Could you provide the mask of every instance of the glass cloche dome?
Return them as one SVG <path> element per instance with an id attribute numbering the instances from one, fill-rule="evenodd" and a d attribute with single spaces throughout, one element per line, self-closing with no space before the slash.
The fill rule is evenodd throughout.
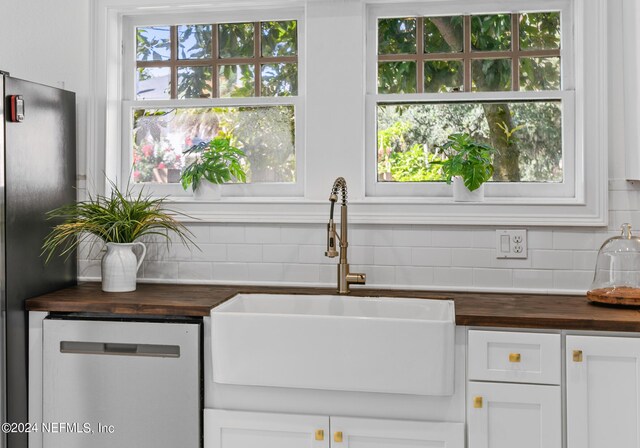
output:
<path id="1" fill-rule="evenodd" d="M 599 250 L 594 278 L 591 289 L 587 294 L 588 299 L 593 302 L 624 305 L 640 305 L 640 238 L 631 235 L 631 225 L 626 223 L 621 226 L 621 235 L 607 239 Z"/>

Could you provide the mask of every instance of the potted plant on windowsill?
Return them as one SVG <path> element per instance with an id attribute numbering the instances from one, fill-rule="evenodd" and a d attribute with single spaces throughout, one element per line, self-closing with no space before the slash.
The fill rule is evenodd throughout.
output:
<path id="1" fill-rule="evenodd" d="M 181 184 L 185 190 L 192 186 L 195 199 L 204 199 L 215 200 L 220 198 L 220 185 L 233 179 L 242 182 L 246 182 L 246 173 L 241 162 L 245 156 L 244 152 L 231 144 L 231 137 L 219 136 L 208 142 L 203 142 L 195 145 L 184 152 L 185 156 L 193 161 L 186 166 L 181 177 Z"/>
<path id="2" fill-rule="evenodd" d="M 133 194 L 128 186 L 123 194 L 114 183 L 110 182 L 112 190 L 110 196 L 98 195 L 87 200 L 60 207 L 48 212 L 48 219 L 62 219 L 62 223 L 55 226 L 45 239 L 42 249 L 48 260 L 60 249 L 60 255 L 69 255 L 80 243 L 95 244 L 88 241 L 91 237 L 99 237 L 106 245 L 106 252 L 101 261 L 102 290 L 108 292 L 126 292 L 135 290 L 137 272 L 146 254 L 146 246 L 138 240 L 144 236 L 153 235 L 164 239 L 170 244 L 172 235 L 178 237 L 183 244 L 193 243 L 191 232 L 175 219 L 173 215 L 181 215 L 164 207 L 165 198 L 153 198 L 143 193 Z M 135 246 L 141 247 L 141 254 L 137 258 L 133 250 Z"/>
<path id="3" fill-rule="evenodd" d="M 446 143 L 440 147 L 439 152 L 443 155 L 443 160 L 437 163 L 441 165 L 447 184 L 453 183 L 453 194 L 455 202 L 478 202 L 484 200 L 484 183 L 492 177 L 494 170 L 492 159 L 494 148 L 485 144 L 475 141 L 466 133 L 450 134 Z"/>

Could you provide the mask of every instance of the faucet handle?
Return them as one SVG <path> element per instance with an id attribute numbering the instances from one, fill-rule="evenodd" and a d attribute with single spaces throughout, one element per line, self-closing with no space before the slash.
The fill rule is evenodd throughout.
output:
<path id="1" fill-rule="evenodd" d="M 327 226 L 327 250 L 324 255 L 331 258 L 337 257 L 339 255 L 336 249 L 337 245 L 337 236 L 335 224 L 331 219 Z"/>

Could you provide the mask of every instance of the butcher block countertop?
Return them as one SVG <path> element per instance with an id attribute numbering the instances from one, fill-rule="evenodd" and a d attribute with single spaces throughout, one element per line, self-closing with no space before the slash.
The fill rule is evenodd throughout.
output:
<path id="1" fill-rule="evenodd" d="M 590 304 L 584 296 L 516 294 L 462 292 L 438 292 L 403 290 L 354 289 L 351 294 L 356 301 L 360 297 L 407 297 L 421 299 L 455 300 L 456 325 L 498 327 L 640 332 L 640 309 L 615 308 Z M 276 287 L 256 286 L 151 284 L 138 284 L 136 292 L 120 293 L 102 293 L 100 283 L 85 283 L 80 285 L 26 300 L 26 308 L 31 311 L 96 313 L 100 314 L 172 316 L 208 316 L 211 309 L 238 293 L 335 294 L 335 289 L 329 288 Z"/>

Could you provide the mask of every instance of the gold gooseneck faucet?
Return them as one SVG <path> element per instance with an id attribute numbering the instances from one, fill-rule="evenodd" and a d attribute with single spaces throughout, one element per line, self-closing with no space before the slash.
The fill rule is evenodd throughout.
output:
<path id="1" fill-rule="evenodd" d="M 347 224 L 347 186 L 346 181 L 343 177 L 339 177 L 334 182 L 329 200 L 331 205 L 329 222 L 327 228 L 328 233 L 327 238 L 327 250 L 324 254 L 330 258 L 340 256 L 339 263 L 337 267 L 337 289 L 339 294 L 349 294 L 349 284 L 365 284 L 366 280 L 366 275 L 361 273 L 350 273 L 347 258 L 348 239 Z M 335 203 L 338 201 L 338 193 L 341 197 L 340 234 L 336 233 L 336 227 L 333 219 Z M 336 251 L 336 243 L 339 242 L 340 252 Z"/>

